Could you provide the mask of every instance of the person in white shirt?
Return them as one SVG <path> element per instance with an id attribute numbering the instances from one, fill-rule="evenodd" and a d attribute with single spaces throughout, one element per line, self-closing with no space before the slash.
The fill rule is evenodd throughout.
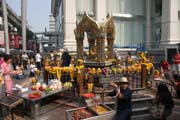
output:
<path id="1" fill-rule="evenodd" d="M 30 77 L 35 77 L 35 73 L 37 69 L 37 68 L 34 61 L 31 61 L 30 66 Z"/>
<path id="2" fill-rule="evenodd" d="M 41 60 L 42 58 L 39 52 L 40 51 L 38 51 L 35 57 L 36 63 L 38 70 L 41 70 Z"/>
<path id="3" fill-rule="evenodd" d="M 22 55 L 22 56 L 23 65 L 24 69 L 28 70 L 27 69 L 28 58 L 29 58 L 27 54 L 24 52 Z"/>
<path id="4" fill-rule="evenodd" d="M 50 57 L 53 62 L 54 59 L 54 55 L 53 51 L 50 51 Z"/>

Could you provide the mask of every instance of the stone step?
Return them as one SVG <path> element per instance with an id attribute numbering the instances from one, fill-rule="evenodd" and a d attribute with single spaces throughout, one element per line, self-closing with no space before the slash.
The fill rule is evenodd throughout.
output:
<path id="1" fill-rule="evenodd" d="M 132 101 L 132 108 L 133 106 L 132 113 L 133 111 L 132 115 L 135 116 L 150 114 L 149 108 L 151 107 L 153 102 L 154 98 L 152 95 L 144 94 L 133 94 Z M 113 109 L 114 109 L 114 103 L 110 103 L 106 105 L 108 106 Z"/>
<path id="2" fill-rule="evenodd" d="M 138 115 L 133 115 L 131 116 L 131 120 L 153 120 L 153 119 L 150 113 L 146 113 L 148 114 Z"/>
<path id="3" fill-rule="evenodd" d="M 132 109 L 133 115 L 139 115 L 146 114 L 150 112 L 149 110 L 149 106 L 146 107 L 145 105 L 145 107 L 135 108 Z M 114 104 L 105 104 L 112 109 L 114 109 Z"/>
<path id="4" fill-rule="evenodd" d="M 174 102 L 174 104 L 180 106 L 180 99 L 178 98 L 173 98 Z"/>
<path id="5" fill-rule="evenodd" d="M 150 113 L 149 108 L 150 107 L 142 107 L 140 108 L 133 108 L 132 111 L 132 115 L 135 116 L 149 114 Z"/>

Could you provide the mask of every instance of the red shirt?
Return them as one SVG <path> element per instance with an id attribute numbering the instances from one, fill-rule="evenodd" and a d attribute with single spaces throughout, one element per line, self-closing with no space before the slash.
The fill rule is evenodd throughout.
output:
<path id="1" fill-rule="evenodd" d="M 180 64 L 180 54 L 178 52 L 173 58 L 174 64 Z"/>
<path id="2" fill-rule="evenodd" d="M 164 69 L 169 69 L 169 65 L 170 66 L 168 62 L 167 61 L 163 61 L 161 64 L 161 67 Z"/>

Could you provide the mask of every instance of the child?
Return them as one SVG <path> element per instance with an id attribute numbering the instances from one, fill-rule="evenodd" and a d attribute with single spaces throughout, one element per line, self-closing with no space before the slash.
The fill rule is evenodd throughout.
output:
<path id="1" fill-rule="evenodd" d="M 23 79 L 24 78 L 24 74 L 22 70 L 23 70 L 23 67 L 21 63 L 18 63 L 16 67 L 16 78 L 19 79 Z"/>

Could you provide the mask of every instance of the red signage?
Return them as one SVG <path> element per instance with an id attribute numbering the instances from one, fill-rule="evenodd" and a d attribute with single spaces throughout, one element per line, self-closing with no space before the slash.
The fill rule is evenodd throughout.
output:
<path id="1" fill-rule="evenodd" d="M 14 46 L 15 48 L 19 48 L 19 36 L 20 35 L 16 34 L 14 36 Z"/>
<path id="2" fill-rule="evenodd" d="M 0 31 L 0 46 L 4 46 L 4 31 Z"/>
<path id="3" fill-rule="evenodd" d="M 13 41 L 12 35 L 10 30 L 8 34 L 9 36 L 9 46 L 13 46 L 13 44 L 12 39 Z"/>

